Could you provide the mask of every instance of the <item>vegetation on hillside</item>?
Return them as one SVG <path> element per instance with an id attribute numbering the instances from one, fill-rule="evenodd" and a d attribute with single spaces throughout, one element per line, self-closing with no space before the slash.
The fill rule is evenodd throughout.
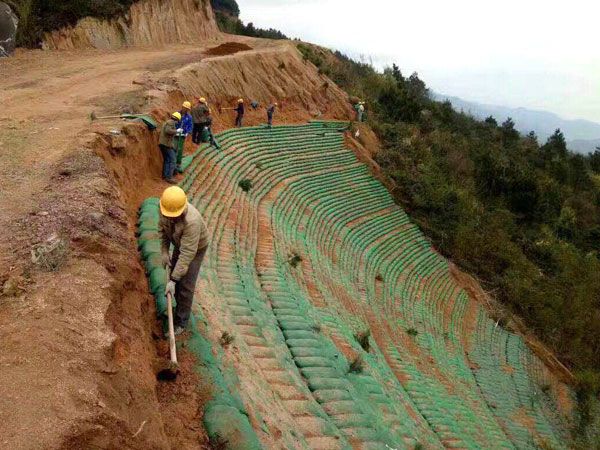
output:
<path id="1" fill-rule="evenodd" d="M 81 18 L 88 16 L 108 19 L 126 13 L 130 6 L 135 0 L 4 0 L 19 15 L 19 23 L 17 41 L 17 46 L 34 47 L 38 45 L 44 32 L 54 30 L 69 25 L 73 25 Z"/>
<path id="2" fill-rule="evenodd" d="M 544 143 L 539 143 L 534 133 L 521 137 L 510 118 L 499 125 L 492 117 L 482 122 L 454 110 L 449 103 L 431 100 L 426 87 L 416 73 L 406 78 L 396 65 L 379 74 L 369 65 L 353 61 L 338 52 L 334 54 L 312 45 L 298 44 L 300 52 L 349 93 L 367 102 L 368 121 L 381 140 L 383 149 L 377 158 L 386 175 L 395 181 L 394 196 L 430 238 L 438 250 L 468 271 L 478 276 L 484 286 L 504 305 L 523 319 L 532 330 L 555 351 L 559 358 L 574 371 L 579 381 L 579 395 L 582 405 L 600 392 L 600 151 L 584 156 L 567 151 L 564 135 L 558 130 Z M 509 324 L 508 314 L 496 318 L 503 324 Z"/>
<path id="3" fill-rule="evenodd" d="M 277 30 L 272 28 L 266 29 L 256 28 L 252 22 L 245 24 L 239 19 L 239 6 L 235 0 L 210 0 L 215 13 L 218 25 L 220 30 L 227 33 L 242 35 L 253 37 L 275 39 L 288 39 L 284 34 Z"/>

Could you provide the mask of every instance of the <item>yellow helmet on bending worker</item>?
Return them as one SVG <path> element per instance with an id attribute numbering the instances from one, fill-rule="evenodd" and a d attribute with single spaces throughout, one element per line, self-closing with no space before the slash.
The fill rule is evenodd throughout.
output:
<path id="1" fill-rule="evenodd" d="M 200 267 L 208 246 L 209 234 L 205 223 L 199 211 L 188 201 L 186 193 L 179 186 L 173 186 L 164 190 L 160 200 L 159 234 L 161 245 L 161 259 L 164 265 L 171 267 L 164 293 L 176 297 L 176 307 L 174 317 L 175 336 L 186 330 L 190 316 L 196 284 Z M 173 247 L 173 255 L 168 254 L 172 243 Z"/>
<path id="2" fill-rule="evenodd" d="M 177 186 L 173 186 L 165 189 L 160 199 L 160 211 L 165 217 L 174 218 L 181 216 L 181 215 L 185 209 L 187 202 L 187 197 L 183 189 Z"/>

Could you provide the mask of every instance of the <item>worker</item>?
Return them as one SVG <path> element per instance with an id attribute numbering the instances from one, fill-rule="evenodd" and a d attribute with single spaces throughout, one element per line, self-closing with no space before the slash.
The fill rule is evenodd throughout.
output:
<path id="1" fill-rule="evenodd" d="M 363 121 L 364 110 L 365 112 L 364 102 L 360 101 L 354 105 L 354 109 L 356 110 L 356 119 L 359 123 Z"/>
<path id="2" fill-rule="evenodd" d="M 174 327 L 175 335 L 180 335 L 187 328 L 193 301 L 195 288 L 200 268 L 208 246 L 208 229 L 199 211 L 189 202 L 183 189 L 177 186 L 171 186 L 164 191 L 160 199 L 159 233 L 161 241 L 161 253 L 163 265 L 167 267 L 170 275 L 167 281 L 165 292 L 176 299 L 176 307 L 174 317 Z M 171 243 L 173 247 L 173 255 L 169 254 Z"/>
<path id="3" fill-rule="evenodd" d="M 209 115 L 207 118 L 206 126 L 205 127 L 207 131 L 208 135 L 208 140 L 211 146 L 213 146 L 218 149 L 220 148 L 214 137 L 214 136 L 212 132 L 212 117 Z"/>
<path id="4" fill-rule="evenodd" d="M 180 113 L 182 117 L 178 124 L 178 128 L 182 129 L 182 133 L 178 133 L 175 138 L 176 144 L 176 170 L 179 174 L 183 172 L 182 165 L 182 161 L 185 144 L 188 135 L 192 134 L 193 128 L 193 121 L 191 113 L 190 115 L 191 108 L 191 104 L 189 101 L 185 101 L 182 106 Z"/>
<path id="5" fill-rule="evenodd" d="M 236 108 L 234 109 L 237 113 L 235 124 L 236 127 L 242 127 L 243 118 L 245 110 L 244 107 L 244 100 L 240 98 L 237 103 L 238 103 Z"/>
<path id="6" fill-rule="evenodd" d="M 274 113 L 278 105 L 277 102 L 275 102 L 268 106 L 267 111 L 268 127 L 271 128 L 272 128 L 273 118 Z"/>
<path id="7" fill-rule="evenodd" d="M 192 141 L 196 144 L 201 144 L 201 136 L 202 130 L 206 125 L 206 120 L 209 114 L 209 110 L 206 99 L 203 97 L 197 99 L 197 103 L 194 107 L 191 112 L 193 120 L 193 126 Z"/>
<path id="8" fill-rule="evenodd" d="M 175 185 L 177 183 L 173 178 L 176 162 L 176 155 L 174 147 L 174 136 L 178 133 L 183 131 L 182 129 L 178 129 L 177 125 L 182 118 L 180 112 L 174 112 L 168 120 L 162 126 L 159 139 L 159 147 L 163 157 L 163 169 L 162 176 L 164 180 Z"/>

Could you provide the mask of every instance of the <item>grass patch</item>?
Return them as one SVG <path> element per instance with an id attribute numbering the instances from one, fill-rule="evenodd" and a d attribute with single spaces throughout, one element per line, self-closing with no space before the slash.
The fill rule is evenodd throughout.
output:
<path id="1" fill-rule="evenodd" d="M 349 366 L 348 372 L 351 373 L 362 373 L 364 368 L 364 362 L 361 355 L 357 355 L 352 361 Z"/>
<path id="2" fill-rule="evenodd" d="M 34 246 L 31 252 L 31 260 L 34 265 L 39 268 L 46 271 L 53 272 L 58 271 L 65 263 L 67 259 L 69 251 L 69 243 L 67 239 L 62 238 L 56 234 L 52 234 L 44 243 Z"/>
<path id="3" fill-rule="evenodd" d="M 288 261 L 290 265 L 294 268 L 296 268 L 302 261 L 302 257 L 297 254 L 294 253 L 289 259 Z"/>
<path id="4" fill-rule="evenodd" d="M 244 192 L 248 192 L 253 186 L 252 181 L 248 179 L 244 179 L 239 182 L 239 186 Z"/>
<path id="5" fill-rule="evenodd" d="M 370 345 L 369 338 L 371 334 L 369 329 L 366 330 L 355 334 L 355 338 L 364 351 L 369 352 L 370 350 Z"/>
<path id="6" fill-rule="evenodd" d="M 220 345 L 225 348 L 229 346 L 234 341 L 234 337 L 228 332 L 224 331 L 221 336 L 219 340 Z"/>

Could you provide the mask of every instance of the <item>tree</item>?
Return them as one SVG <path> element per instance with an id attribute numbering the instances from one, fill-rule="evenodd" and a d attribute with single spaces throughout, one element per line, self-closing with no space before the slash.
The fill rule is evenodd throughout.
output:
<path id="1" fill-rule="evenodd" d="M 517 143 L 519 139 L 519 133 L 515 128 L 515 124 L 512 118 L 508 117 L 501 125 L 501 129 L 503 140 L 504 145 L 510 147 Z"/>
<path id="2" fill-rule="evenodd" d="M 590 153 L 588 157 L 589 159 L 589 163 L 592 170 L 596 173 L 600 173 L 600 147 L 599 147 L 593 152 L 595 153 Z"/>
<path id="3" fill-rule="evenodd" d="M 496 120 L 493 116 L 492 117 L 491 115 L 487 117 L 484 122 L 488 125 L 495 127 L 499 126 Z"/>
<path id="4" fill-rule="evenodd" d="M 400 85 L 404 84 L 405 80 L 398 66 L 394 63 L 392 67 L 392 75 L 396 82 Z"/>

